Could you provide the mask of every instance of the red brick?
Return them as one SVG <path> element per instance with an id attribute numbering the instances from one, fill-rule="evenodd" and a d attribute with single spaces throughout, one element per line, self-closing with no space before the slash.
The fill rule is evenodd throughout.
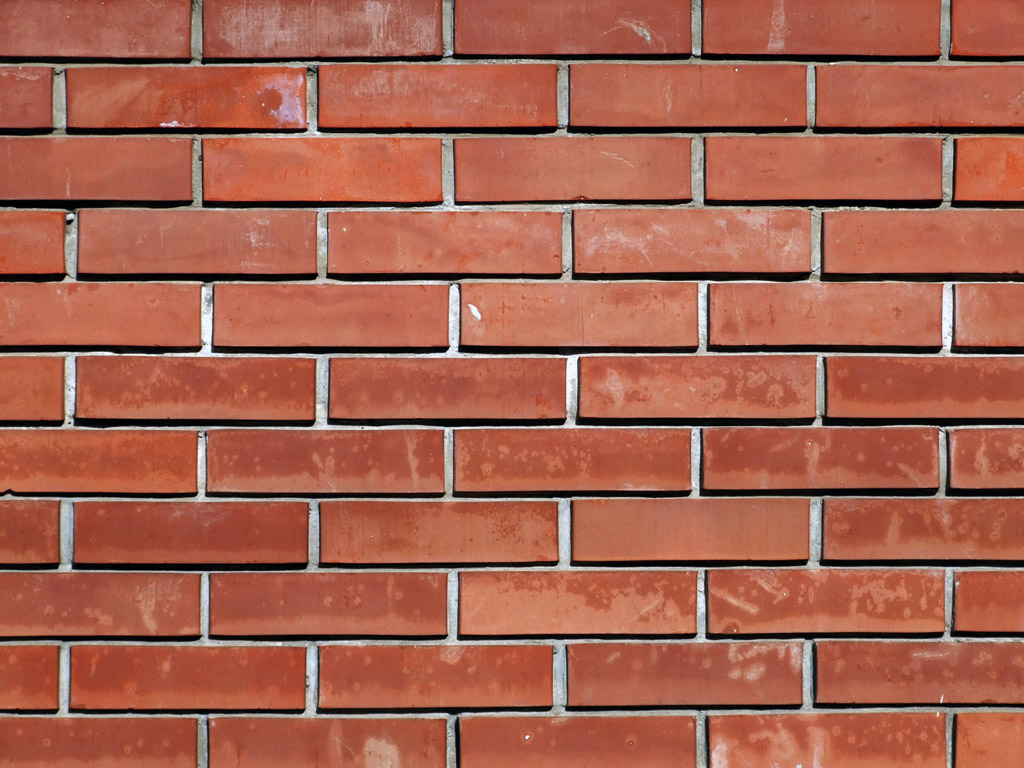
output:
<path id="1" fill-rule="evenodd" d="M 1020 755 L 1024 753 L 1024 714 L 1004 712 L 957 712 L 956 723 L 955 748 L 957 768 L 1016 768 Z"/>
<path id="2" fill-rule="evenodd" d="M 307 560 L 307 535 L 308 505 L 303 502 L 148 502 L 80 501 L 75 503 L 74 558 L 76 564 L 187 565 L 211 564 L 220 565 L 305 564 Z"/>
<path id="3" fill-rule="evenodd" d="M 104 284 L 100 283 L 0 283 L 0 297 L 4 302 L 6 318 L 0 326 L 0 346 L 29 347 L 165 347 L 198 348 L 200 344 L 200 285 L 145 283 Z"/>
<path id="4" fill-rule="evenodd" d="M 0 421 L 62 421 L 64 414 L 64 362 L 62 358 L 52 357 L 0 357 Z"/>
<path id="5" fill-rule="evenodd" d="M 364 768 L 386 765 L 386 760 L 397 759 L 403 768 L 445 768 L 446 728 L 444 718 L 424 719 L 394 718 L 379 719 L 353 718 L 218 718 L 209 721 L 210 768 L 225 768 L 240 764 L 250 768 L 328 768 L 341 765 Z"/>
<path id="6" fill-rule="evenodd" d="M 552 64 L 394 64 L 325 65 L 319 68 L 319 123 L 321 127 L 355 129 L 385 129 L 551 127 L 557 126 L 556 79 L 557 67 Z"/>
<path id="7" fill-rule="evenodd" d="M 335 0 L 207 0 L 204 7 L 204 56 L 211 58 L 229 58 L 312 59 L 350 57 L 407 57 L 438 56 L 442 55 L 441 0 L 390 0 L 385 6 L 373 0 L 352 0 L 340 3 Z"/>
<path id="8" fill-rule="evenodd" d="M 325 501 L 320 504 L 321 563 L 350 565 L 433 564 L 553 563 L 557 561 L 557 505 L 553 502 L 477 502 Z"/>
<path id="9" fill-rule="evenodd" d="M 0 563 L 7 565 L 22 565 L 55 564 L 60 560 L 59 541 L 59 501 L 5 500 L 0 503 Z"/>
<path id="10" fill-rule="evenodd" d="M 829 416 L 839 418 L 870 418 L 903 421 L 910 419 L 1024 419 L 1024 405 L 1019 396 L 1024 386 L 1024 361 L 1005 357 L 967 358 L 960 357 L 924 358 L 834 357 L 827 360 L 827 399 Z"/>
<path id="11" fill-rule="evenodd" d="M 1024 107 L 1017 100 L 1024 87 L 1024 66 L 949 66 L 843 65 L 817 68 L 816 93 L 816 127 L 879 128 L 963 127 L 973 129 L 1024 126 Z"/>
<path id="12" fill-rule="evenodd" d="M 192 129 L 277 130 L 306 128 L 306 100 L 305 71 L 302 67 L 122 67 L 71 68 L 66 73 L 68 127 L 76 129 Z"/>
<path id="13" fill-rule="evenodd" d="M 64 238 L 65 217 L 62 211 L 0 211 L 0 275 L 63 275 L 65 271 Z"/>
<path id="14" fill-rule="evenodd" d="M 284 285 L 220 284 L 214 290 L 214 344 L 219 347 L 370 348 L 444 348 L 448 346 L 448 285 Z"/>
<path id="15" fill-rule="evenodd" d="M 932 428 L 897 427 L 857 428 L 798 427 L 767 428 L 711 428 L 704 432 L 703 486 L 710 490 L 822 490 L 839 491 L 857 489 L 937 489 L 939 484 L 938 431 Z"/>
<path id="16" fill-rule="evenodd" d="M 127 275 L 237 275 L 312 276 L 316 274 L 316 214 L 310 211 L 216 210 L 191 209 L 151 210 L 90 209 L 79 213 L 78 274 Z"/>
<path id="17" fill-rule="evenodd" d="M 552 649 L 547 646 L 517 646 L 449 645 L 405 646 L 328 646 L 321 649 L 319 704 L 322 708 L 351 710 L 366 709 L 453 709 L 528 707 L 547 708 L 552 705 Z"/>
<path id="18" fill-rule="evenodd" d="M 1016 57 L 1024 53 L 1024 20 L 1021 16 L 1019 5 L 1013 0 L 955 0 L 952 17 L 952 54 L 956 56 L 997 57 Z"/>
<path id="19" fill-rule="evenodd" d="M 605 768 L 630 768 L 640 765 L 650 768 L 695 768 L 696 739 L 694 719 L 689 716 L 616 716 L 608 717 L 480 717 L 460 718 L 459 763 L 464 768 L 581 768 L 598 764 Z"/>
<path id="20" fill-rule="evenodd" d="M 940 201 L 942 197 L 942 142 L 939 138 L 876 136 L 764 136 L 724 137 L 713 136 L 705 139 L 706 165 L 706 198 L 710 201 L 793 201 L 805 200 L 828 202 L 857 201 Z"/>
<path id="21" fill-rule="evenodd" d="M 954 631 L 966 633 L 1024 633 L 1024 606 L 1021 601 L 1024 590 L 1024 571 L 1000 572 L 967 571 L 956 573 L 955 590 Z"/>
<path id="22" fill-rule="evenodd" d="M 442 493 L 444 489 L 443 435 L 441 430 L 238 430 L 212 430 L 208 436 L 207 486 L 209 491 L 219 493 L 273 494 L 379 494 Z"/>
<path id="23" fill-rule="evenodd" d="M 199 635 L 199 604 L 200 580 L 198 575 L 112 573 L 9 573 L 0 573 L 0 632 L 6 637 L 90 637 L 137 636 L 162 637 Z"/>
<path id="24" fill-rule="evenodd" d="M 313 421 L 315 414 L 315 361 L 311 359 L 123 356 L 92 356 L 77 358 L 76 418 L 131 421 L 168 420 L 197 421 L 255 420 L 274 421 Z"/>
<path id="25" fill-rule="evenodd" d="M 703 32 L 702 45 L 704 54 L 731 54 L 833 57 L 868 56 L 909 57 L 938 57 L 940 53 L 940 0 L 888 0 L 880 4 L 874 0 L 706 0 L 703 10 Z"/>
<path id="26" fill-rule="evenodd" d="M 107 768 L 192 768 L 196 761 L 197 722 L 193 719 L 167 718 L 104 718 L 74 717 L 42 718 L 0 718 L 0 751 L 10 766 L 103 766 Z"/>
<path id="27" fill-rule="evenodd" d="M 705 273 L 781 273 L 804 274 L 811 272 L 810 212 L 793 210 L 719 209 L 643 209 L 575 210 L 573 217 L 575 245 L 574 270 L 582 274 Z"/>
<path id="28" fill-rule="evenodd" d="M 72 430 L 58 429 L 12 430 L 0 430 L 0 489 L 16 493 L 196 494 L 197 434 L 193 431 Z"/>
<path id="29" fill-rule="evenodd" d="M 941 314 L 942 286 L 937 284 L 890 283 L 826 283 L 804 283 L 712 284 L 710 294 L 709 327 L 710 345 L 721 347 L 940 347 L 942 340 Z"/>
<path id="30" fill-rule="evenodd" d="M 561 358 L 382 358 L 351 357 L 331 359 L 329 416 L 333 419 L 400 421 L 433 420 L 564 420 L 566 413 L 566 363 Z"/>
<path id="31" fill-rule="evenodd" d="M 778 706 L 799 705 L 802 701 L 802 652 L 800 643 L 765 643 L 688 642 L 669 644 L 638 644 L 605 643 L 571 644 L 567 647 L 568 665 L 568 705 L 574 707 L 649 707 L 682 706 Z"/>
<path id="32" fill-rule="evenodd" d="M 1024 300 L 1024 285 L 1012 284 L 991 285 L 969 284 L 956 286 L 954 346 L 962 348 L 980 348 L 1019 347 L 1024 346 L 1024 316 L 1020 309 Z"/>
<path id="33" fill-rule="evenodd" d="M 751 65 L 607 64 L 573 64 L 570 69 L 570 125 L 578 126 L 617 127 L 765 127 L 798 128 L 806 125 L 806 67 L 794 65 Z"/>
<path id="34" fill-rule="evenodd" d="M 1024 488 L 1024 430 L 1016 428 L 995 428 L 991 429 L 958 429 L 950 431 L 950 487 L 957 489 L 970 489 L 983 490 Z"/>
<path id="35" fill-rule="evenodd" d="M 48 129 L 52 128 L 52 68 L 42 67 L 0 66 L 0 128 L 21 130 Z"/>
<path id="36" fill-rule="evenodd" d="M 708 632 L 715 634 L 801 634 L 805 635 L 851 633 L 864 634 L 941 634 L 944 629 L 944 574 L 942 570 L 901 570 L 833 569 L 716 570 L 708 573 Z"/>
<path id="37" fill-rule="evenodd" d="M 544 211 L 339 211 L 329 213 L 329 274 L 333 276 L 364 275 L 372 276 L 395 275 L 520 275 L 561 276 L 561 213 Z"/>
<path id="38" fill-rule="evenodd" d="M 59 648 L 55 645 L 36 645 L 28 646 L 4 645 L 0 654 L 0 710 L 45 710 L 56 711 L 58 707 L 58 668 Z"/>
<path id="39" fill-rule="evenodd" d="M 1017 500 L 943 498 L 939 499 L 826 499 L 824 507 L 824 558 L 830 561 L 1017 561 L 1024 560 L 1024 511 Z"/>
<path id="40" fill-rule="evenodd" d="M 955 159 L 954 197 L 958 201 L 1002 202 L 1024 202 L 1024 140 L 1017 138 L 995 137 L 957 138 Z"/>
<path id="41" fill-rule="evenodd" d="M 213 574 L 210 578 L 210 633 L 216 636 L 325 636 L 341 635 L 364 636 L 440 636 L 446 633 L 446 579 L 443 573 L 239 573 L 235 574 Z"/>
<path id="42" fill-rule="evenodd" d="M 813 419 L 816 412 L 816 358 L 811 356 L 729 356 L 588 357 L 580 359 L 579 417 L 591 419 Z"/>
<path id="43" fill-rule="evenodd" d="M 909 642 L 859 641 L 832 641 L 817 643 L 817 669 L 816 700 L 818 704 L 899 705 L 1019 704 L 1024 702 L 1024 647 L 1021 643 L 987 642 L 966 643 L 926 641 Z"/>
<path id="44" fill-rule="evenodd" d="M 507 55 L 609 55 L 690 54 L 690 9 L 683 3 L 654 0 L 536 0 L 512 4 L 499 0 L 462 0 L 455 7 L 455 50 L 456 54 Z"/>
<path id="45" fill-rule="evenodd" d="M 860 714 L 834 713 L 811 714 L 712 716 L 708 722 L 712 768 L 761 768 L 766 765 L 842 766 L 848 768 L 946 768 L 946 717 L 944 713 L 886 713 Z"/>
<path id="46" fill-rule="evenodd" d="M 547 571 L 465 572 L 460 575 L 459 634 L 469 636 L 531 635 L 552 636 L 617 635 L 682 635 L 696 633 L 696 573 L 656 571 Z"/>
<path id="47" fill-rule="evenodd" d="M 70 706 L 73 710 L 202 711 L 238 710 L 302 710 L 305 698 L 305 647 L 159 646 L 85 645 L 72 647 L 71 664 Z"/>
<path id="48" fill-rule="evenodd" d="M 665 136 L 551 136 L 547 137 L 479 138 L 455 139 L 455 195 L 458 202 L 621 200 L 688 200 L 691 196 L 690 138 Z"/>
<path id="49" fill-rule="evenodd" d="M 464 493 L 565 492 L 597 493 L 601 492 L 690 491 L 690 429 L 640 429 L 560 428 L 555 429 L 459 429 L 455 436 L 455 491 Z"/>
<path id="50" fill-rule="evenodd" d="M 205 201 L 228 202 L 283 201 L 290 202 L 396 202 L 419 203 L 441 202 L 441 139 L 423 138 L 319 137 L 284 138 L 208 138 L 203 140 L 203 191 Z"/>
<path id="51" fill-rule="evenodd" d="M 807 500 L 789 499 L 577 499 L 572 502 L 572 557 L 574 562 L 602 562 L 807 561 L 809 554 L 809 506 Z"/>
<path id="52" fill-rule="evenodd" d="M 627 282 L 492 283 L 464 283 L 461 288 L 461 328 L 460 345 L 470 347 L 616 348 L 626 347 L 695 348 L 698 342 L 697 315 L 697 287 L 695 283 Z"/>
<path id="53" fill-rule="evenodd" d="M 117 136 L 90 136 L 60 137 L 40 136 L 36 137 L 0 137 L 0 198 L 7 200 L 188 202 L 192 199 L 191 176 L 191 139 Z"/>
<path id="54" fill-rule="evenodd" d="M 0 56 L 18 58 L 95 58 L 188 59 L 190 54 L 190 0 L 119 0 L 115 10 L 102 0 L 5 0 L 5 22 L 0 28 Z"/>
<path id="55" fill-rule="evenodd" d="M 850 211 L 827 212 L 824 217 L 825 256 L 823 265 L 825 273 L 868 275 L 874 277 L 887 274 L 980 274 L 1015 275 L 1024 272 L 1024 260 L 1018 246 L 1024 235 L 1024 213 L 1010 210 L 931 210 L 925 211 Z"/>

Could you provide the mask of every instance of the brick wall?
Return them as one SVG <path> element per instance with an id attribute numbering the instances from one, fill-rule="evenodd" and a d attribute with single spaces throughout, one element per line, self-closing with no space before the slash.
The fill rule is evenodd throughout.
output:
<path id="1" fill-rule="evenodd" d="M 0 2 L 0 766 L 24 768 L 504 768 L 669 768 L 1008 768 L 1024 761 L 1024 450 L 1024 5 L 1011 0 L 11 0 Z"/>

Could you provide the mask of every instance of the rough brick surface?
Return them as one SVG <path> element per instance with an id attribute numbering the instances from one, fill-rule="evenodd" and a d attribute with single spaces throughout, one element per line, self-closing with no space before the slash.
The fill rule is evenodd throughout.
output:
<path id="1" fill-rule="evenodd" d="M 0 0 L 0 768 L 1020 768 L 1024 757 L 1024 5 L 1010 0 Z"/>

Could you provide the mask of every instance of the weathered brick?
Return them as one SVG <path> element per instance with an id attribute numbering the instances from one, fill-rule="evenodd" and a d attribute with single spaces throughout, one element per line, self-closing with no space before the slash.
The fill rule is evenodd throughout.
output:
<path id="1" fill-rule="evenodd" d="M 0 211 L 0 275 L 23 275 L 30 276 L 63 275 L 65 271 L 64 236 L 65 218 L 61 211 Z"/>
<path id="2" fill-rule="evenodd" d="M 0 357 L 0 421 L 23 422 L 58 422 L 63 419 L 64 403 L 64 360 L 58 357 Z"/>
<path id="3" fill-rule="evenodd" d="M 58 673 L 59 648 L 55 645 L 5 645 L 0 656 L 0 708 L 10 711 L 31 710 L 56 711 L 58 707 Z"/>
<path id="4" fill-rule="evenodd" d="M 0 129 L 33 130 L 50 129 L 52 125 L 52 69 L 45 67 L 0 66 Z"/>
<path id="5" fill-rule="evenodd" d="M 0 563 L 7 565 L 29 565 L 56 564 L 60 558 L 59 529 L 59 501 L 5 500 L 0 503 Z"/>

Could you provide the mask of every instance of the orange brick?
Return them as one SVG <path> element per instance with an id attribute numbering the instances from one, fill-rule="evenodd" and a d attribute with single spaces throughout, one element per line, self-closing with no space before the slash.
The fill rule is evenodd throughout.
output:
<path id="1" fill-rule="evenodd" d="M 446 579 L 443 573 L 295 573 L 281 574 L 239 573 L 212 575 L 210 579 L 210 633 L 215 636 L 422 636 L 440 636 L 446 633 Z"/>
<path id="2" fill-rule="evenodd" d="M 950 465 L 950 487 L 957 489 L 986 490 L 1024 488 L 1024 430 L 1013 428 L 993 428 L 989 429 L 956 429 L 950 431 L 949 461 Z"/>
<path id="3" fill-rule="evenodd" d="M 800 643 L 723 643 L 688 642 L 671 644 L 633 643 L 570 644 L 567 648 L 568 666 L 568 704 L 572 707 L 665 707 L 780 706 L 799 705 L 802 700 L 802 651 Z"/>
<path id="4" fill-rule="evenodd" d="M 74 647 L 71 654 L 71 708 L 77 710 L 146 711 L 178 711 L 256 710 L 298 711 L 303 709 L 305 696 L 305 648 L 269 646 L 177 646 L 83 645 Z"/>
<path id="5" fill-rule="evenodd" d="M 816 412 L 816 359 L 811 356 L 747 356 L 732 355 L 720 357 L 702 356 L 590 357 L 580 358 L 579 381 L 579 417 L 587 419 L 813 419 Z"/>
<path id="6" fill-rule="evenodd" d="M 213 564 L 218 565 L 303 564 L 307 561 L 307 535 L 308 505 L 303 502 L 149 502 L 77 501 L 74 510 L 74 559 L 76 564 L 187 565 Z"/>
<path id="7" fill-rule="evenodd" d="M 350 710 L 371 709 L 439 709 L 548 708 L 552 702 L 552 649 L 547 646 L 481 645 L 443 646 L 404 646 L 327 646 L 321 650 L 319 704 L 322 708 Z"/>
<path id="8" fill-rule="evenodd" d="M 0 275 L 31 275 L 36 276 L 63 275 L 65 271 L 64 238 L 65 215 L 60 211 L 0 211 Z"/>
<path id="9" fill-rule="evenodd" d="M 703 53 L 708 54 L 738 54 L 784 56 L 845 57 L 855 56 L 936 57 L 940 55 L 940 0 L 889 0 L 881 4 L 870 0 L 707 0 L 703 6 Z"/>
<path id="10" fill-rule="evenodd" d="M 309 359 L 265 358 L 206 358 L 131 356 L 102 357 L 91 356 L 77 358 L 76 418 L 107 419 L 136 422 L 171 420 L 188 421 L 262 420 L 272 422 L 312 422 L 315 415 L 315 360 Z"/>
<path id="11" fill-rule="evenodd" d="M 641 764 L 649 768 L 695 768 L 696 740 L 694 719 L 689 716 L 658 716 L 570 717 L 460 717 L 459 762 L 464 768 L 518 768 L 522 766 L 560 766 L 564 768 L 578 768 L 598 764 L 606 768 L 628 768 Z"/>
<path id="12" fill-rule="evenodd" d="M 90 637 L 137 636 L 160 637 L 199 635 L 200 585 L 199 575 L 65 572 L 61 573 L 0 573 L 0 632 L 6 637 Z"/>
<path id="13" fill-rule="evenodd" d="M 59 649 L 56 645 L 33 645 L 27 646 L 5 645 L 0 657 L 0 707 L 9 711 L 30 710 L 41 710 L 56 711 L 58 707 L 58 671 Z"/>
<path id="14" fill-rule="evenodd" d="M 78 129 L 158 129 L 185 130 L 193 129 L 272 130 L 302 129 L 306 127 L 306 97 L 305 70 L 300 67 L 122 67 L 70 68 L 66 74 L 68 127 Z"/>
<path id="15" fill-rule="evenodd" d="M 572 506 L 572 558 L 574 562 L 688 562 L 711 561 L 807 561 L 809 554 L 809 505 L 806 500 L 765 498 L 747 499 L 575 499 Z"/>
<path id="16" fill-rule="evenodd" d="M 731 490 L 825 490 L 842 491 L 856 489 L 937 489 L 939 484 L 938 430 L 929 428 L 856 428 L 800 427 L 764 428 L 710 428 L 704 431 L 704 457 L 703 480 L 705 489 L 718 491 Z"/>
<path id="17" fill-rule="evenodd" d="M 123 347 L 146 348 L 198 348 L 200 344 L 200 286 L 195 284 L 129 283 L 0 283 L 0 295 L 5 303 L 5 319 L 0 324 L 0 346 L 17 347 L 54 347 L 95 348 Z"/>
<path id="18" fill-rule="evenodd" d="M 16 493 L 52 494 L 56 493 L 161 494 L 196 494 L 197 433 L 191 431 L 87 430 L 44 429 L 26 430 L 0 430 L 0 487 Z"/>
<path id="19" fill-rule="evenodd" d="M 1024 631 L 1024 608 L 1020 599 L 1024 593 L 1024 571 L 1001 572 L 965 571 L 955 574 L 955 592 L 954 631 L 965 633 L 1019 633 Z"/>
<path id="20" fill-rule="evenodd" d="M 330 0 L 205 0 L 203 55 L 214 59 L 312 59 L 354 57 L 407 57 L 438 56 L 442 55 L 441 0 L 390 0 L 384 7 L 373 0 L 357 0 L 341 3 Z"/>
<path id="21" fill-rule="evenodd" d="M 1024 714 L 1005 712 L 966 712 L 956 714 L 955 748 L 957 757 L 957 768 L 1015 768 L 1019 755 L 1024 754 Z"/>
<path id="22" fill-rule="evenodd" d="M 310 211 L 230 210 L 191 209 L 149 210 L 89 209 L 79 213 L 78 275 L 182 275 L 311 276 L 316 274 L 316 214 Z"/>
<path id="23" fill-rule="evenodd" d="M 439 139 L 413 138 L 328 137 L 223 138 L 203 140 L 203 199 L 212 202 L 395 202 L 418 203 L 441 202 L 441 143 Z"/>
<path id="24" fill-rule="evenodd" d="M 1024 285 L 1008 284 L 968 284 L 956 286 L 954 332 L 954 345 L 959 348 L 989 348 L 1024 347 L 1024 315 L 1020 310 L 1024 296 Z"/>
<path id="25" fill-rule="evenodd" d="M 806 125 L 806 67 L 793 65 L 712 65 L 682 66 L 674 64 L 573 64 L 570 69 L 570 125 L 591 127 L 754 127 L 800 128 Z"/>
<path id="26" fill-rule="evenodd" d="M 697 316 L 697 285 L 692 283 L 644 282 L 605 282 L 493 283 L 466 283 L 461 286 L 461 324 L 460 347 L 574 348 L 696 348 L 698 341 Z"/>
<path id="27" fill-rule="evenodd" d="M 940 570 L 916 571 L 901 569 L 897 571 L 828 568 L 812 570 L 738 570 L 716 570 L 708 573 L 708 631 L 713 634 L 729 635 L 798 634 L 806 635 L 851 633 L 878 634 L 941 634 L 944 629 L 944 573 Z"/>
<path id="28" fill-rule="evenodd" d="M 0 29 L 0 56 L 18 58 L 95 58 L 188 59 L 190 54 L 190 0 L 120 0 L 115 14 L 104 2 L 83 2 L 79 0 L 6 0 L 4 10 L 5 22 Z"/>
<path id="29" fill-rule="evenodd" d="M 816 703 L 823 705 L 919 705 L 928 706 L 972 704 L 1021 704 L 1024 699 L 1024 649 L 1020 643 L 991 642 L 959 643 L 944 641 L 828 641 L 817 643 Z"/>
<path id="30" fill-rule="evenodd" d="M 208 435 L 207 489 L 214 493 L 272 494 L 439 494 L 444 492 L 443 435 L 441 430 L 268 430 L 212 430 Z"/>
<path id="31" fill-rule="evenodd" d="M 192 199 L 191 172 L 191 139 L 122 136 L 39 137 L 0 137 L 0 198 L 13 201 L 119 201 L 188 202 Z"/>
<path id="32" fill-rule="evenodd" d="M 352 275 L 382 276 L 389 275 L 520 275 L 561 276 L 561 237 L 562 217 L 560 213 L 543 211 L 404 211 L 339 211 L 329 213 L 329 275 L 342 277 Z"/>
<path id="33" fill-rule="evenodd" d="M 690 491 L 690 429 L 605 429 L 589 428 L 521 429 L 459 429 L 455 436 L 455 492 L 476 493 L 539 492 L 548 491 L 592 493 L 620 491 Z"/>
<path id="34" fill-rule="evenodd" d="M 952 15 L 952 54 L 956 56 L 985 57 L 1017 57 L 1024 53 L 1024 22 L 1019 13 L 1020 9 L 1015 0 L 956 0 L 955 9 Z"/>
<path id="35" fill-rule="evenodd" d="M 711 201 L 821 201 L 826 203 L 849 201 L 940 201 L 942 197 L 942 152 L 940 139 L 921 137 L 838 136 L 761 136 L 723 137 L 713 136 L 705 139 L 706 165 L 706 198 Z"/>
<path id="36" fill-rule="evenodd" d="M 458 202 L 621 200 L 687 200 L 691 197 L 690 178 L 690 139 L 665 136 L 550 136 L 542 137 L 455 139 L 455 195 Z"/>
<path id="37" fill-rule="evenodd" d="M 217 347 L 240 348 L 290 347 L 297 348 L 444 348 L 448 346 L 448 287 L 443 285 L 221 284 L 214 289 L 214 317 L 213 340 Z"/>
<path id="38" fill-rule="evenodd" d="M 1024 202 L 1024 140 L 1014 137 L 970 137 L 956 139 L 954 190 L 954 196 L 957 201 L 1002 202 Z"/>
<path id="39" fill-rule="evenodd" d="M 556 67 L 552 64 L 395 64 L 326 65 L 319 68 L 319 125 L 323 127 L 353 129 L 383 129 L 553 127 L 557 126 Z"/>
<path id="40" fill-rule="evenodd" d="M 837 713 L 768 715 L 712 716 L 708 722 L 712 768 L 760 768 L 766 764 L 785 765 L 837 765 L 852 768 L 946 768 L 946 713 L 884 713 L 858 714 Z"/>
<path id="41" fill-rule="evenodd" d="M 942 287 L 936 284 L 886 283 L 717 283 L 710 285 L 709 342 L 713 347 L 926 347 L 939 348 L 942 341 L 941 317 Z"/>
<path id="42" fill-rule="evenodd" d="M 808 211 L 757 209 L 644 209 L 584 209 L 574 211 L 575 272 L 583 274 L 659 274 L 780 273 L 805 274 L 811 271 L 810 216 Z"/>
<path id="43" fill-rule="evenodd" d="M 210 766 L 228 765 L 239 761 L 248 768 L 279 768 L 284 765 L 294 768 L 322 768 L 326 766 L 351 764 L 362 768 L 370 768 L 382 753 L 400 760 L 402 768 L 445 768 L 446 728 L 444 718 L 421 719 L 403 718 L 330 718 L 276 717 L 272 718 L 216 717 L 209 720 Z M 351 745 L 363 745 L 355 755 Z"/>
<path id="44" fill-rule="evenodd" d="M 557 561 L 557 506 L 555 502 L 479 502 L 324 501 L 320 503 L 321 563 L 346 565 L 435 564 L 551 563 Z"/>
<path id="45" fill-rule="evenodd" d="M 0 66 L 0 128 L 19 130 L 50 129 L 52 125 L 52 69 L 44 67 Z"/>
<path id="46" fill-rule="evenodd" d="M 7 565 L 27 565 L 56 564 L 60 559 L 59 530 L 59 501 L 5 500 L 0 503 L 0 563 Z"/>
<path id="47" fill-rule="evenodd" d="M 64 360 L 57 357 L 0 357 L 0 421 L 52 422 L 62 420 L 64 408 Z"/>
<path id="48" fill-rule="evenodd" d="M 499 0 L 463 0 L 455 6 L 455 50 L 456 54 L 501 55 L 617 55 L 690 54 L 690 9 L 681 3 L 667 3 L 653 0 L 533 0 L 512 4 Z"/>

